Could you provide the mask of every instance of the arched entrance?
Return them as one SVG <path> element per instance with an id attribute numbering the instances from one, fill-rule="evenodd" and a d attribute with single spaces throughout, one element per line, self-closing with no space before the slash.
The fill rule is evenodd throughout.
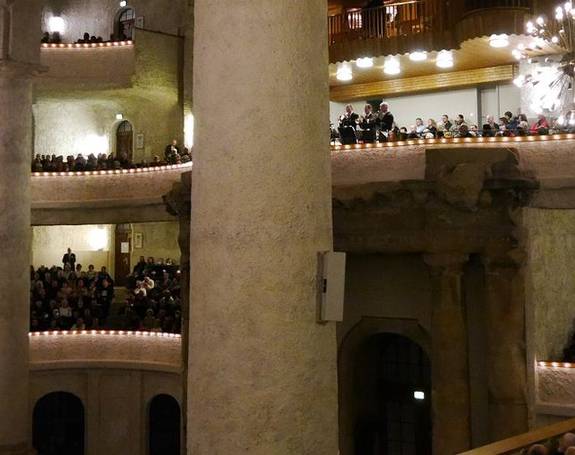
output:
<path id="1" fill-rule="evenodd" d="M 135 27 L 135 11 L 132 7 L 128 7 L 119 11 L 116 22 L 115 27 L 115 35 L 118 40 L 133 40 L 134 31 Z"/>
<path id="2" fill-rule="evenodd" d="M 354 397 L 353 443 L 355 455 L 409 455 L 430 454 L 432 450 L 431 405 L 431 376 L 430 363 L 426 354 L 420 346 L 406 337 L 389 332 L 370 336 L 361 344 L 353 367 Z"/>
<path id="3" fill-rule="evenodd" d="M 129 121 L 125 120 L 118 125 L 116 132 L 116 159 L 122 162 L 128 161 L 132 161 L 133 157 L 133 130 L 132 125 Z"/>
<path id="4" fill-rule="evenodd" d="M 33 415 L 33 445 L 39 455 L 84 455 L 84 408 L 80 399 L 71 393 L 61 392 L 54 392 L 46 395 L 39 399 L 34 408 Z"/>
<path id="5" fill-rule="evenodd" d="M 162 394 L 153 398 L 149 407 L 149 455 L 180 455 L 180 428 L 181 424 L 180 407 L 176 399 L 169 395 Z"/>

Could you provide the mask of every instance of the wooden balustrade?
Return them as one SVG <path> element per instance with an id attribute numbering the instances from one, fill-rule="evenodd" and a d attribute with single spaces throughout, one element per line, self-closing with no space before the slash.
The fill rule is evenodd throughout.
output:
<path id="1" fill-rule="evenodd" d="M 522 449 L 536 443 L 541 443 L 553 438 L 558 437 L 567 432 L 573 432 L 575 429 L 575 419 L 569 419 L 519 435 L 503 440 L 475 449 L 459 454 L 462 455 L 510 455 L 520 453 Z"/>
<path id="2" fill-rule="evenodd" d="M 390 3 L 380 7 L 348 10 L 344 13 L 328 17 L 329 44 L 332 45 L 344 41 L 390 38 L 416 34 L 431 30 L 433 17 L 429 0 L 411 0 L 400 2 Z"/>

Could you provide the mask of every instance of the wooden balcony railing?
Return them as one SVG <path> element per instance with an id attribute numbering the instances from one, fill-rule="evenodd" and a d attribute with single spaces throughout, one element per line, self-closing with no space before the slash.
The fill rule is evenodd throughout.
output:
<path id="1" fill-rule="evenodd" d="M 341 14 L 328 17 L 329 44 L 331 45 L 345 41 L 392 38 L 422 33 L 432 29 L 432 21 L 434 16 L 431 10 L 431 2 L 427 0 L 411 0 L 400 2 L 390 3 L 380 7 L 349 10 Z"/>
<path id="2" fill-rule="evenodd" d="M 465 6 L 465 12 L 468 12 L 481 9 L 492 8 L 521 8 L 530 9 L 532 6 L 532 0 L 465 0 L 464 4 Z"/>
<path id="3" fill-rule="evenodd" d="M 459 455 L 505 455 L 520 454 L 522 450 L 536 443 L 542 443 L 550 439 L 558 437 L 567 432 L 571 432 L 575 430 L 575 419 L 569 419 L 544 427 L 494 443 L 475 449 L 465 452 Z"/>

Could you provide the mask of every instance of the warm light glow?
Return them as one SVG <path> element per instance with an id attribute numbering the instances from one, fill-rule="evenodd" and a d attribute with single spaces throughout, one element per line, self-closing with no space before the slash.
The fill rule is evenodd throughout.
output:
<path id="1" fill-rule="evenodd" d="M 89 134 L 83 139 L 78 140 L 76 144 L 76 153 L 81 153 L 86 156 L 92 153 L 97 156 L 99 154 L 105 153 L 107 154 L 109 150 L 109 142 L 107 136 L 93 134 Z"/>
<path id="2" fill-rule="evenodd" d="M 119 113 L 115 115 L 117 121 L 118 120 L 123 120 L 124 117 L 123 114 Z"/>
<path id="3" fill-rule="evenodd" d="M 353 76 L 352 71 L 350 66 L 346 64 L 341 64 L 337 70 L 336 77 L 339 81 L 348 81 L 352 80 Z"/>
<path id="4" fill-rule="evenodd" d="M 120 7 L 122 7 L 122 8 L 127 6 L 127 2 L 126 0 L 122 0 L 121 2 L 120 0 Z"/>
<path id="5" fill-rule="evenodd" d="M 395 57 L 390 57 L 385 60 L 383 72 L 388 75 L 396 75 L 401 73 L 401 68 L 399 59 Z"/>
<path id="6" fill-rule="evenodd" d="M 424 400 L 425 398 L 425 393 L 422 391 L 414 391 L 413 395 L 416 400 Z"/>
<path id="7" fill-rule="evenodd" d="M 442 68 L 450 68 L 454 66 L 453 55 L 452 51 L 443 50 L 438 53 L 436 60 L 436 63 L 437 67 Z"/>
<path id="8" fill-rule="evenodd" d="M 88 243 L 90 247 L 91 247 L 93 251 L 102 251 L 108 247 L 109 238 L 107 230 L 104 228 L 95 228 L 88 233 Z"/>
<path id="9" fill-rule="evenodd" d="M 66 28 L 66 24 L 63 18 L 56 16 L 52 16 L 48 21 L 48 32 L 53 33 L 57 32 L 62 35 L 65 32 Z"/>
<path id="10" fill-rule="evenodd" d="M 507 35 L 505 34 L 495 35 L 497 34 L 492 34 L 489 39 L 489 43 L 491 47 L 496 48 L 503 48 L 508 46 L 509 44 L 509 40 Z"/>
<path id="11" fill-rule="evenodd" d="M 189 149 L 193 148 L 194 140 L 194 129 L 195 123 L 194 117 L 192 113 L 186 113 L 184 116 L 184 138 L 185 146 Z"/>
<path id="12" fill-rule="evenodd" d="M 369 57 L 361 57 L 363 58 L 358 58 L 356 61 L 356 66 L 359 68 L 369 68 L 373 67 L 374 63 L 373 58 Z"/>
<path id="13" fill-rule="evenodd" d="M 411 52 L 409 55 L 410 60 L 416 62 L 425 61 L 427 58 L 427 52 L 423 51 L 413 51 L 415 52 Z"/>

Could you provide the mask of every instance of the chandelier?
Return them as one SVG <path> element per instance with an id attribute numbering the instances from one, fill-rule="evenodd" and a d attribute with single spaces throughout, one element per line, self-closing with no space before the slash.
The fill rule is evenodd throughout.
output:
<path id="1" fill-rule="evenodd" d="M 520 75 L 513 81 L 517 86 L 530 88 L 531 100 L 530 109 L 538 114 L 548 113 L 552 114 L 559 113 L 557 124 L 561 126 L 575 126 L 575 115 L 573 94 L 572 90 L 575 82 L 575 10 L 573 2 L 569 1 L 556 7 L 554 19 L 547 19 L 542 16 L 526 23 L 526 33 L 532 37 L 529 44 L 520 43 L 512 52 L 515 58 L 531 64 L 532 72 Z M 559 50 L 559 55 L 543 57 L 537 57 L 543 50 L 548 48 Z"/>

